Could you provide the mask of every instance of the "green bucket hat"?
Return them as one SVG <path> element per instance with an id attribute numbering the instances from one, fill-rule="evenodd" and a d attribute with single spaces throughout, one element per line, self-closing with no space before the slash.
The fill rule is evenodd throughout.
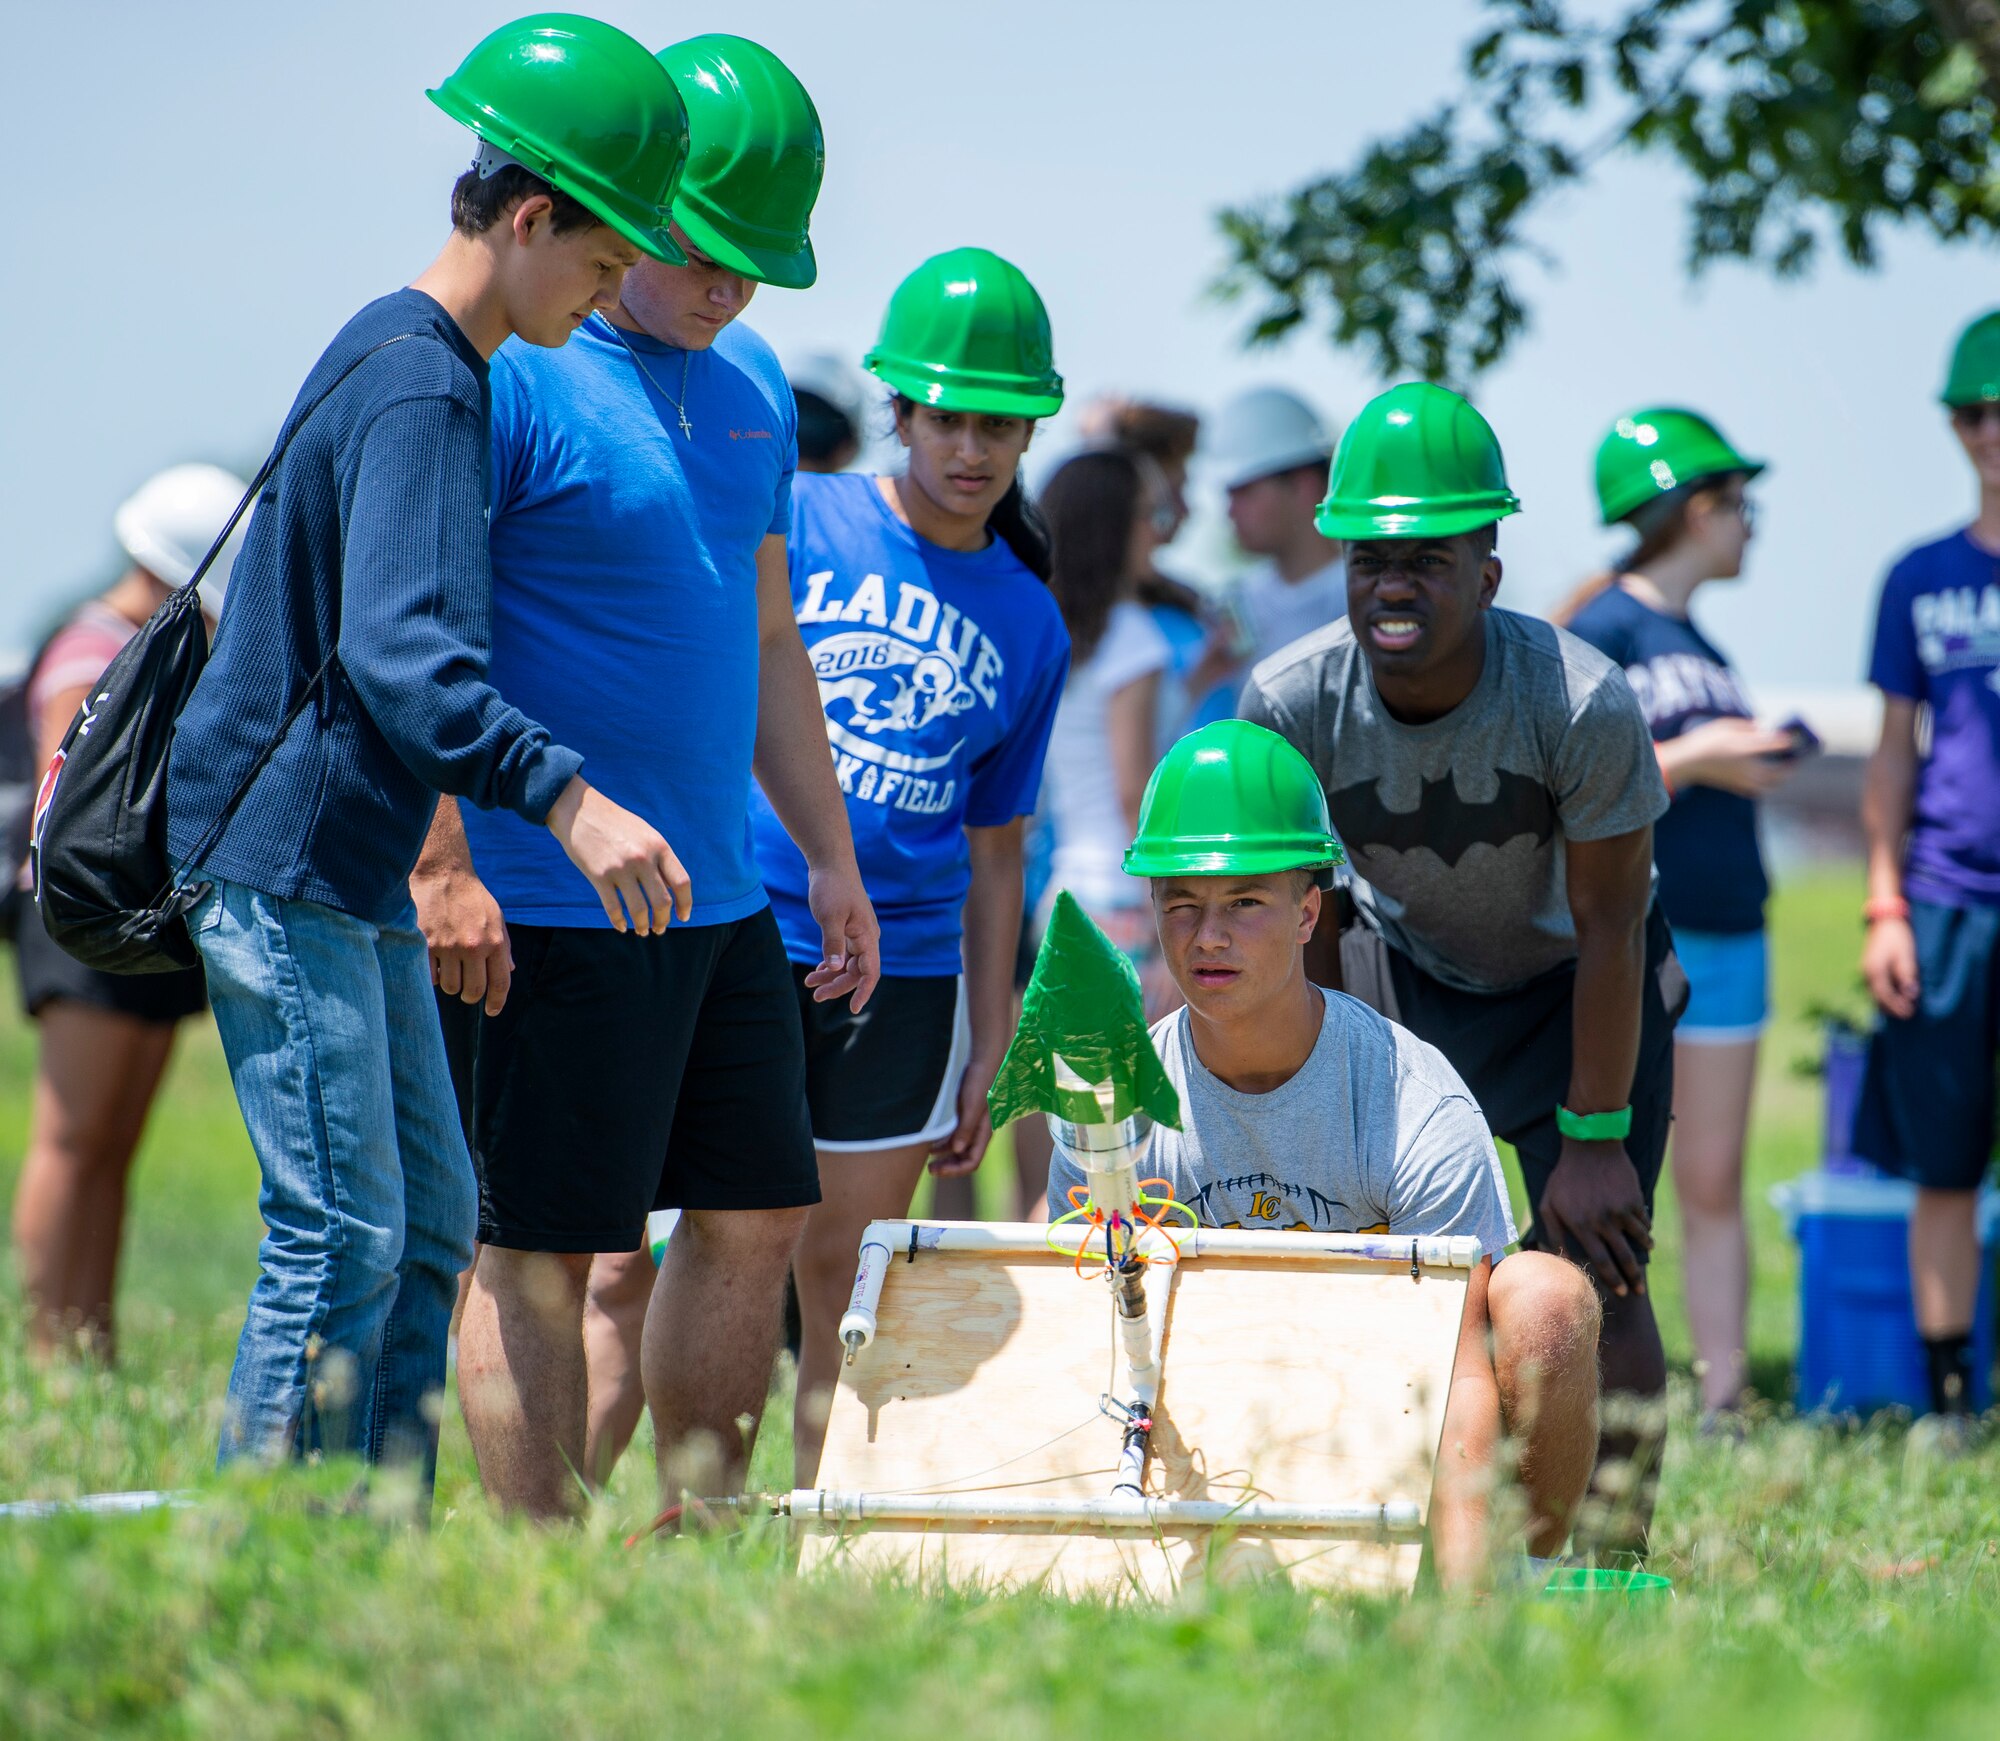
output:
<path id="1" fill-rule="evenodd" d="M 1019 268 L 988 250 L 968 246 L 932 257 L 910 274 L 891 296 L 876 346 L 864 358 L 865 365 L 895 391 L 919 404 L 942 410 L 1036 418 L 1055 414 L 1063 402 L 1063 381 L 1053 364 L 1052 337 L 1045 305 Z"/>
<path id="2" fill-rule="evenodd" d="M 673 265 L 687 260 L 668 230 L 671 209 L 689 153 L 687 112 L 672 78 L 635 38 L 598 20 L 561 12 L 526 16 L 495 31 L 474 47 L 457 70 L 426 96 L 491 147 L 570 196 L 647 254 Z"/>
<path id="3" fill-rule="evenodd" d="M 1715 476 L 1738 475 L 1751 479 L 1767 469 L 1765 462 L 1749 459 L 1734 449 L 1712 422 L 1690 410 L 1661 407 L 1634 411 L 1618 419 L 1599 445 L 1595 461 L 1595 478 L 1603 525 L 1615 525 L 1660 496 Z"/>
<path id="4" fill-rule="evenodd" d="M 1499 443 L 1484 417 L 1460 396 L 1436 385 L 1416 382 L 1395 386 L 1365 405 L 1342 438 L 1332 464 L 1327 496 L 1319 505 L 1315 524 L 1324 536 L 1346 540 L 1447 537 L 1481 527 L 1520 511 L 1519 499 L 1509 490 Z"/>
<path id="5" fill-rule="evenodd" d="M 1955 344 L 1941 398 L 1944 404 L 1951 407 L 2000 401 L 2000 309 L 1977 318 L 1964 329 Z"/>
<path id="6" fill-rule="evenodd" d="M 1262 875 L 1298 868 L 1332 868 L 1345 862 L 1345 854 L 1333 835 L 1324 791 L 1308 759 L 1284 738 L 1260 725 L 1225 719 L 1180 738 L 1159 762 L 1144 793 L 1137 835 L 1124 857 L 1124 871 L 1136 877 Z"/>
<path id="7" fill-rule="evenodd" d="M 808 223 L 823 181 L 824 145 L 819 116 L 805 87 L 777 56 L 757 43 L 728 34 L 707 34 L 662 49 L 657 58 L 676 82 L 688 112 L 693 147 L 673 210 L 676 222 L 699 250 L 733 272 L 784 288 L 809 288 L 818 276 Z"/>

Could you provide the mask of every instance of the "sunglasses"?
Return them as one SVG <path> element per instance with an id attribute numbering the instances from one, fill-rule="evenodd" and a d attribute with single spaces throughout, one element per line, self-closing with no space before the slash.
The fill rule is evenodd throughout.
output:
<path id="1" fill-rule="evenodd" d="M 1746 531 L 1754 529 L 1756 510 L 1754 504 L 1746 497 L 1740 495 L 1732 497 L 1717 492 L 1711 498 L 1717 511 L 1732 514 L 1738 518 Z"/>
<path id="2" fill-rule="evenodd" d="M 1949 413 L 1954 426 L 1967 432 L 1979 429 L 1990 419 L 2000 419 L 2000 401 L 1952 406 Z"/>

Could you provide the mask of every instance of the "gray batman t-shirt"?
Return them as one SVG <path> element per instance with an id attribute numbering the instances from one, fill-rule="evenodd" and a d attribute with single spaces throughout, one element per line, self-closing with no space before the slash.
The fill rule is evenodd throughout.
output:
<path id="1" fill-rule="evenodd" d="M 1349 621 L 1334 623 L 1255 666 L 1242 700 L 1241 715 L 1278 731 L 1309 757 L 1326 789 L 1332 820 L 1356 874 L 1356 903 L 1390 943 L 1436 979 L 1468 991 L 1510 990 L 1575 958 L 1574 930 L 1566 893 L 1563 842 L 1607 839 L 1651 824 L 1669 807 L 1646 721 L 1620 668 L 1583 641 L 1540 620 L 1494 608 L 1486 613 L 1486 664 L 1472 694 L 1447 716 L 1419 726 L 1400 723 L 1384 707 Z"/>
<path id="2" fill-rule="evenodd" d="M 1289 1080 L 1266 1094 L 1245 1094 L 1225 1085 L 1196 1056 L 1185 1008 L 1154 1024 L 1151 1036 L 1181 1100 L 1183 1129 L 1156 1128 L 1144 1172 L 1168 1180 L 1175 1198 L 1190 1207 L 1204 1225 L 1265 1229 L 1477 1236 L 1485 1254 L 1498 1258 L 1516 1237 L 1497 1153 L 1481 1112 L 1441 1052 L 1351 997 L 1328 991 L 1321 1035 L 1303 1067 Z M 1052 1216 L 1066 1210 L 1068 1188 L 1083 1185 L 1082 1174 L 1057 1151 L 1048 1184 Z"/>

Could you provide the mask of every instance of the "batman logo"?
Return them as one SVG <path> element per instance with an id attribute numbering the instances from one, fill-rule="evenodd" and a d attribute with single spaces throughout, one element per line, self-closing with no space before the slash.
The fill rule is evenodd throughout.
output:
<path id="1" fill-rule="evenodd" d="M 1364 780 L 1329 794 L 1329 807 L 1337 831 L 1351 852 L 1358 854 L 1374 850 L 1405 852 L 1427 847 L 1448 867 L 1455 867 L 1466 851 L 1477 843 L 1500 847 L 1525 834 L 1538 845 L 1553 839 L 1556 819 L 1553 797 L 1540 779 L 1496 769 L 1497 791 L 1491 800 L 1472 804 L 1461 797 L 1452 774 L 1422 781 L 1418 806 L 1412 811 L 1392 811 L 1382 803 L 1376 779 Z"/>

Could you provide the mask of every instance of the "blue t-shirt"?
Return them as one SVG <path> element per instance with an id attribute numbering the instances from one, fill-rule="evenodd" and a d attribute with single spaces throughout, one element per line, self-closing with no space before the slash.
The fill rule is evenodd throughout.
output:
<path id="1" fill-rule="evenodd" d="M 1741 934 L 1762 929 L 1769 885 L 1758 842 L 1755 801 L 1743 796 L 1700 784 L 1679 792 L 1653 829 L 1659 900 L 1671 924 L 1686 931 Z M 1657 743 L 1718 717 L 1749 718 L 1754 716 L 1725 658 L 1689 621 L 1664 615 L 1615 585 L 1591 600 L 1570 626 L 1571 631 L 1622 666 Z"/>
<path id="2" fill-rule="evenodd" d="M 2000 558 L 1981 549 L 1962 531 L 1907 553 L 1887 575 L 1881 598 L 1868 680 L 1889 695 L 1926 705 L 1931 716 L 1931 749 L 1919 767 L 1905 866 L 1905 888 L 1910 897 L 1955 906 L 2000 904 Z"/>
<path id="3" fill-rule="evenodd" d="M 595 315 L 559 350 L 508 341 L 493 359 L 491 555 L 494 599 L 493 682 L 582 756 L 586 780 L 661 831 L 690 874 L 695 925 L 738 920 L 767 904 L 754 862 L 748 821 L 758 696 L 757 550 L 764 536 L 787 532 L 796 447 L 796 403 L 770 347 L 741 323 L 724 328 L 710 349 L 688 353 L 631 331 L 620 335 Z M 509 920 L 543 925 L 603 927 L 602 906 L 551 835 L 510 818 L 467 814 L 465 825 L 476 869 Z M 695 434 L 684 438 L 670 394 L 682 398 Z"/>
<path id="4" fill-rule="evenodd" d="M 953 552 L 924 541 L 889 509 L 873 476 L 803 475 L 796 486 L 790 568 L 795 613 L 813 664 L 863 880 L 882 926 L 882 970 L 912 976 L 957 974 L 961 967 L 961 914 L 971 877 L 966 827 L 999 826 L 1034 811 L 1047 742 L 1068 668 L 1069 640 L 1053 596 L 997 536 L 980 552 Z M 806 865 L 760 792 L 754 812 L 757 857 L 791 959 L 809 965 L 822 959 L 822 937 L 806 906 Z"/>

